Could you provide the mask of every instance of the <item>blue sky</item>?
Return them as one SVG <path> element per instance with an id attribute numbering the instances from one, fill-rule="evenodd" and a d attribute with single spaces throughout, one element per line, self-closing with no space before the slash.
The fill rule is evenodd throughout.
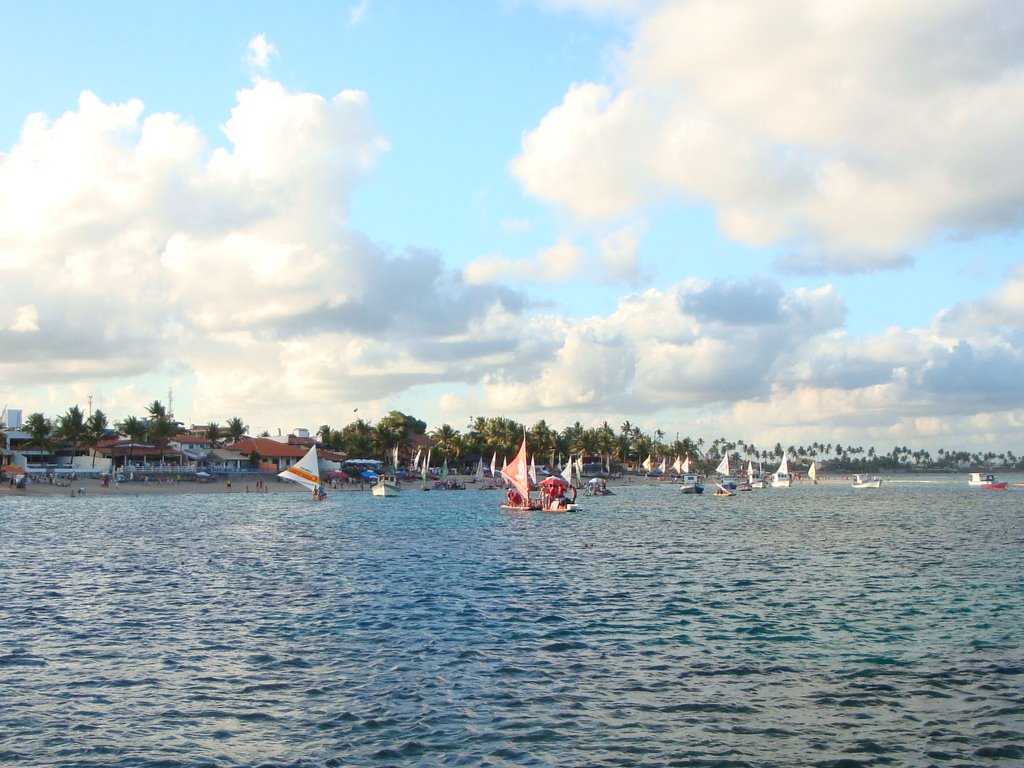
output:
<path id="1" fill-rule="evenodd" d="M 176 415 L 200 423 L 241 415 L 257 430 L 344 424 L 354 411 L 373 419 L 394 408 L 462 429 L 471 415 L 497 415 L 556 424 L 632 421 L 651 430 L 767 442 L 1021 450 L 1024 296 L 1020 230 L 1024 179 L 1017 169 L 1024 130 L 1024 57 L 1017 44 L 1024 20 L 1014 4 L 901 5 L 631 0 L 513 0 L 437 4 L 368 0 L 358 3 L 245 4 L 2 3 L 6 35 L 0 58 L 0 295 L 9 312 L 0 325 L 0 401 L 53 416 L 88 398 L 117 420 L 174 391 Z"/>

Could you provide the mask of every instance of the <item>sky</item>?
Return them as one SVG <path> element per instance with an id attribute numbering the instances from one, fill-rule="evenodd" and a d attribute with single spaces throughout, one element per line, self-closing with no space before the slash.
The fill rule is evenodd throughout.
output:
<path id="1" fill-rule="evenodd" d="M 556 426 L 631 423 L 667 437 L 741 440 L 763 447 L 812 443 L 1024 453 L 1024 46 L 1024 4 L 966 0 L 843 3 L 805 0 L 357 0 L 353 2 L 0 2 L 0 405 L 55 417 L 75 403 L 121 419 L 160 399 L 187 425 L 242 417 L 255 433 L 378 419 L 392 410 L 462 430 L 478 415 Z"/>

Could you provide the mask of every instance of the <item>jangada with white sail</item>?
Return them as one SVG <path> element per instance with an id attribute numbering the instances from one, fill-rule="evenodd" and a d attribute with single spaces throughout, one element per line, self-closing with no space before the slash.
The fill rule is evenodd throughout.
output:
<path id="1" fill-rule="evenodd" d="M 319 460 L 315 444 L 297 463 L 278 473 L 278 477 L 298 484 L 310 490 L 312 499 L 319 501 L 325 500 L 327 495 L 320 477 Z"/>

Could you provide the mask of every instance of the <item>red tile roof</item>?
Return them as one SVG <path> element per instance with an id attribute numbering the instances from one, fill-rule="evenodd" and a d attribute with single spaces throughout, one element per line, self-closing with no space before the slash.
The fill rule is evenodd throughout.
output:
<path id="1" fill-rule="evenodd" d="M 247 456 L 255 450 L 260 457 L 268 459 L 285 458 L 301 458 L 308 450 L 308 446 L 289 445 L 267 438 L 246 438 L 234 444 L 225 446 L 226 450 L 239 452 Z"/>

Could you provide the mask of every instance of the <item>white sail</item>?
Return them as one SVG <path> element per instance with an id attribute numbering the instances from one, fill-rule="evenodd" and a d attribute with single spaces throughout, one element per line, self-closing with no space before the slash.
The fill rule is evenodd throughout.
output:
<path id="1" fill-rule="evenodd" d="M 413 469 L 414 471 L 419 469 L 419 465 L 421 458 L 421 449 L 417 449 L 417 452 L 414 459 L 413 464 Z"/>
<path id="2" fill-rule="evenodd" d="M 566 482 L 572 485 L 573 469 L 574 462 L 570 453 L 570 455 L 567 462 L 561 473 L 562 478 L 566 480 Z"/>
<path id="3" fill-rule="evenodd" d="M 530 480 L 535 484 L 537 483 L 537 472 L 535 460 L 535 456 L 531 456 L 530 460 L 529 475 Z"/>
<path id="4" fill-rule="evenodd" d="M 497 471 L 496 464 L 496 451 L 492 453 L 492 458 L 490 464 L 490 470 L 492 479 L 496 478 Z"/>
<path id="5" fill-rule="evenodd" d="M 650 455 L 642 462 L 642 466 L 645 470 L 650 471 L 653 465 L 652 464 L 651 457 Z"/>
<path id="6" fill-rule="evenodd" d="M 731 474 L 730 470 L 729 459 L 728 454 L 726 454 L 715 470 L 719 474 L 727 476 Z"/>
<path id="7" fill-rule="evenodd" d="M 816 479 L 817 472 L 816 467 L 816 462 L 812 461 L 807 474 L 810 479 L 815 483 L 817 482 Z"/>
<path id="8" fill-rule="evenodd" d="M 279 477 L 296 483 L 305 487 L 311 491 L 317 490 L 321 486 L 319 467 L 319 462 L 315 444 L 297 463 L 278 473 Z"/>
<path id="9" fill-rule="evenodd" d="M 775 474 L 782 477 L 788 476 L 789 473 L 788 468 L 788 457 L 784 455 L 781 463 Z"/>
<path id="10" fill-rule="evenodd" d="M 481 456 L 478 461 L 477 469 L 475 474 L 475 478 L 477 482 L 483 482 L 485 477 L 484 472 L 483 460 Z"/>
<path id="11" fill-rule="evenodd" d="M 677 455 L 674 463 L 673 464 L 673 468 L 677 474 L 682 474 L 682 465 L 681 458 Z"/>
<path id="12" fill-rule="evenodd" d="M 666 458 L 663 457 L 663 458 L 660 464 L 659 469 L 662 474 L 665 474 L 667 470 Z"/>
<path id="13" fill-rule="evenodd" d="M 688 454 L 682 465 L 682 474 L 690 474 L 690 460 Z"/>

